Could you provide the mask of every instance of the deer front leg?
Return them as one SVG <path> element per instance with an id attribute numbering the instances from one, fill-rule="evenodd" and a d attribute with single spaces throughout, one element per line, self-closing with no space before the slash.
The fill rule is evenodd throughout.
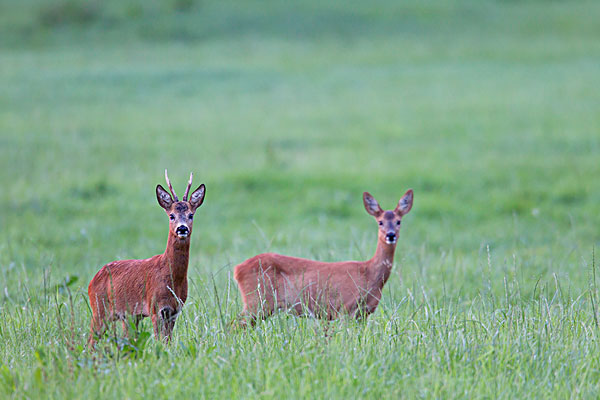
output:
<path id="1" fill-rule="evenodd" d="M 154 328 L 154 333 L 157 340 L 161 340 L 165 343 L 169 343 L 170 339 L 178 313 L 176 309 L 169 305 L 163 305 L 156 307 L 155 311 L 152 315 L 152 320 Z"/>

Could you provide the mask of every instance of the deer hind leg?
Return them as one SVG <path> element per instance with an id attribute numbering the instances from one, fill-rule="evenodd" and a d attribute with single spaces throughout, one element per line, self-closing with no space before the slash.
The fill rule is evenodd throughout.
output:
<path id="1" fill-rule="evenodd" d="M 98 337 L 102 336 L 106 329 L 106 310 L 105 306 L 103 302 L 96 298 L 97 299 L 91 299 L 90 304 L 92 311 L 92 315 L 89 338 L 88 339 L 88 349 L 94 349 Z"/>
<path id="2" fill-rule="evenodd" d="M 268 317 L 273 314 L 276 306 L 276 298 L 273 288 L 259 287 L 252 292 L 247 294 L 246 298 L 245 305 L 240 315 L 241 319 L 241 323 L 244 327 L 248 325 L 254 326 L 258 320 L 266 319 Z"/>
<path id="3" fill-rule="evenodd" d="M 265 319 L 273 313 L 278 301 L 277 296 L 275 273 L 273 267 L 264 268 L 260 262 L 256 265 L 251 266 L 246 264 L 243 269 L 236 267 L 236 279 L 238 283 L 238 287 L 242 296 L 244 306 L 238 318 L 240 327 L 245 328 L 249 325 L 254 326 L 259 319 Z"/>
<path id="4" fill-rule="evenodd" d="M 106 328 L 106 327 L 103 321 L 97 322 L 95 320 L 100 319 L 95 316 L 92 316 L 92 320 L 90 328 L 90 332 L 88 340 L 87 345 L 90 350 L 94 349 L 97 341 L 98 337 L 102 336 Z"/>
<path id="5" fill-rule="evenodd" d="M 243 329 L 247 328 L 249 326 L 255 326 L 257 321 L 258 316 L 256 312 L 251 311 L 245 306 L 241 313 L 240 314 L 238 320 L 239 326 Z"/>
<path id="6" fill-rule="evenodd" d="M 248 310 L 257 318 L 264 319 L 272 315 L 281 300 L 278 295 L 277 285 L 278 281 L 278 275 L 274 268 L 271 266 L 265 269 L 259 267 L 257 279 L 257 287 L 252 296 L 253 300 L 248 306 Z"/>

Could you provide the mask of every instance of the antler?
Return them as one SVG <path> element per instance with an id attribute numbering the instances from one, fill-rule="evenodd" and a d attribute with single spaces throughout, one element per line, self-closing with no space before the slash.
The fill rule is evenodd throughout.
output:
<path id="1" fill-rule="evenodd" d="M 190 176 L 187 187 L 185 191 L 185 193 L 183 197 L 183 201 L 187 201 L 187 199 L 192 183 L 193 173 L 190 173 Z"/>
<path id="2" fill-rule="evenodd" d="M 178 202 L 179 200 L 173 189 L 170 181 L 168 177 L 167 170 L 166 168 L 165 171 L 165 178 L 167 183 L 175 202 Z"/>

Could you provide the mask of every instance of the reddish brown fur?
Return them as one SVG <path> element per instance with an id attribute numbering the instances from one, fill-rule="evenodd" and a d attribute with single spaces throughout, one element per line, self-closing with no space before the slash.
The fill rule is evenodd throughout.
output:
<path id="1" fill-rule="evenodd" d="M 385 239 L 393 234 L 397 238 L 402 217 L 412 208 L 413 190 L 408 190 L 394 211 L 384 212 L 370 194 L 364 193 L 363 198 L 367 211 L 374 216 L 379 224 L 378 242 L 375 254 L 371 259 L 366 261 L 322 262 L 270 253 L 260 254 L 245 261 L 234 268 L 234 277 L 241 293 L 244 306 L 242 314 L 250 317 L 252 322 L 258 317 L 266 317 L 276 309 L 290 309 L 301 315 L 306 314 L 321 318 L 332 319 L 344 313 L 357 317 L 365 317 L 375 311 L 381 298 L 383 287 L 390 276 L 397 239 L 392 243 Z"/>
<path id="2" fill-rule="evenodd" d="M 92 310 L 91 332 L 88 343 L 90 347 L 94 347 L 97 337 L 105 331 L 107 322 L 117 320 L 123 321 L 123 330 L 127 333 L 126 316 L 132 316 L 136 325 L 143 318 L 151 315 L 155 336 L 168 342 L 178 313 L 187 299 L 187 274 L 192 221 L 190 217 L 203 202 L 205 189 L 204 185 L 200 185 L 192 195 L 189 203 L 184 196 L 184 201 L 174 202 L 172 197 L 159 184 L 156 189 L 159 203 L 171 217 L 167 246 L 164 253 L 144 260 L 123 260 L 111 262 L 102 267 L 89 284 L 88 293 Z M 190 231 L 184 238 L 177 233 L 177 229 L 185 225 Z"/>

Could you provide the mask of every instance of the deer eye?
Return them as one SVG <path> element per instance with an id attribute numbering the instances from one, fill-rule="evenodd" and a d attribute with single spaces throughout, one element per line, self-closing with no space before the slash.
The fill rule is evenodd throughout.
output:
<path id="1" fill-rule="evenodd" d="M 399 219 L 396 224 L 397 225 L 401 225 L 401 221 Z"/>
<path id="2" fill-rule="evenodd" d="M 175 216 L 172 214 L 170 214 L 169 217 L 171 221 L 175 220 Z"/>
<path id="3" fill-rule="evenodd" d="M 188 218 L 191 220 L 192 218 L 193 220 L 193 214 L 189 214 Z"/>
<path id="4" fill-rule="evenodd" d="M 381 221 L 378 222 L 379 226 L 383 226 L 383 222 Z"/>

